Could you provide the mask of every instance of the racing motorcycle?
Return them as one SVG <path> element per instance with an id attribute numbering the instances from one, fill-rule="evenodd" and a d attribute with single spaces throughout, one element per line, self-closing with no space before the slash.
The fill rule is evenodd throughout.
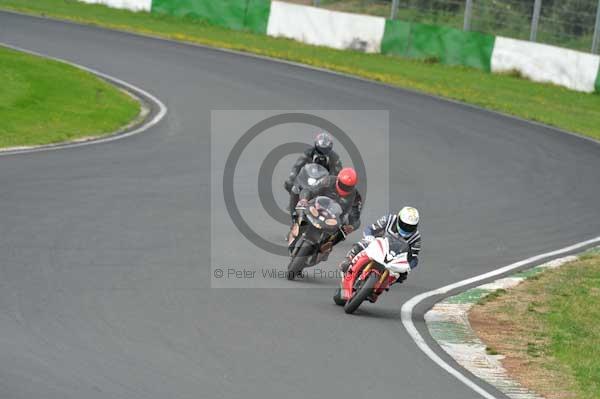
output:
<path id="1" fill-rule="evenodd" d="M 380 295 L 385 291 L 396 281 L 400 274 L 409 272 L 410 247 L 404 240 L 387 237 L 373 239 L 365 250 L 356 255 L 350 267 L 343 277 L 340 285 L 333 298 L 336 304 L 344 307 L 345 313 L 352 314 L 366 300 L 375 303 Z"/>
<path id="2" fill-rule="evenodd" d="M 290 198 L 289 209 L 291 213 L 292 220 L 296 220 L 295 206 L 298 201 L 300 192 L 305 188 L 309 188 L 317 184 L 320 179 L 329 175 L 329 171 L 322 165 L 315 163 L 308 163 L 302 167 L 295 179 L 292 187 L 290 191 Z"/>
<path id="3" fill-rule="evenodd" d="M 308 202 L 306 211 L 300 212 L 297 223 L 294 224 L 290 233 L 288 242 L 290 254 L 290 261 L 287 271 L 287 278 L 292 281 L 299 275 L 305 267 L 313 266 L 322 261 L 326 260 L 333 247 L 335 235 L 339 232 L 343 234 L 341 217 L 343 212 L 341 206 L 334 200 L 325 196 L 318 196 Z"/>

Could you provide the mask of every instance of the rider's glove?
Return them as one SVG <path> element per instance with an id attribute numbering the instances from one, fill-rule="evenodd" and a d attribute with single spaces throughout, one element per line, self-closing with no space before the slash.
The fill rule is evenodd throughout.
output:
<path id="1" fill-rule="evenodd" d="M 287 179 L 284 183 L 284 187 L 287 192 L 290 192 L 293 186 L 293 181 L 291 179 Z"/>
<path id="2" fill-rule="evenodd" d="M 351 225 L 345 225 L 341 227 L 345 235 L 348 235 L 354 231 L 354 227 Z"/>
<path id="3" fill-rule="evenodd" d="M 304 217 L 304 210 L 305 212 L 307 205 L 308 207 L 308 201 L 304 199 L 301 199 L 296 205 L 296 213 L 298 217 L 300 219 Z"/>
<path id="4" fill-rule="evenodd" d="M 299 200 L 296 206 L 296 210 L 305 210 L 308 204 L 308 202 L 306 199 L 303 199 Z"/>
<path id="5" fill-rule="evenodd" d="M 371 235 L 365 235 L 363 239 L 363 240 L 366 244 L 370 244 L 371 242 L 375 240 L 375 237 Z"/>

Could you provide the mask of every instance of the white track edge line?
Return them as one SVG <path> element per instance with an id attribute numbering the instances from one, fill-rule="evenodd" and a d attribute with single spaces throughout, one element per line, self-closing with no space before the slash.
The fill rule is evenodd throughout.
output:
<path id="1" fill-rule="evenodd" d="M 0 42 L 0 46 L 32 55 L 64 63 L 84 71 L 91 73 L 111 82 L 123 87 L 148 99 L 158 107 L 158 111 L 153 118 L 134 129 L 121 134 L 116 134 L 103 138 L 93 139 L 88 141 L 68 143 L 60 143 L 40 146 L 31 148 L 19 149 L 12 151 L 0 152 L 0 156 L 7 155 L 12 155 L 72 148 L 90 145 L 110 142 L 132 136 L 147 130 L 159 123 L 168 112 L 168 108 L 158 98 L 146 91 L 132 84 L 112 76 L 70 61 L 40 53 L 3 42 Z"/>
<path id="2" fill-rule="evenodd" d="M 519 261 L 489 272 L 450 284 L 434 290 L 419 294 L 404 303 L 401 309 L 401 319 L 405 328 L 415 343 L 431 360 L 471 389 L 487 399 L 497 399 L 474 382 L 442 359 L 427 343 L 416 327 L 413 321 L 413 311 L 415 307 L 424 300 L 433 296 L 445 294 L 452 290 L 500 275 L 531 263 L 539 261 L 546 258 L 553 257 L 569 252 L 600 242 L 600 235 L 598 237 L 571 245 L 567 247 L 538 255 Z"/>

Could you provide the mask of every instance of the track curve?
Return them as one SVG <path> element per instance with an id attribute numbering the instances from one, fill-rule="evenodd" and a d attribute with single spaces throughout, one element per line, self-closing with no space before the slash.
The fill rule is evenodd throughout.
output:
<path id="1" fill-rule="evenodd" d="M 386 396 L 392 393 L 408 398 L 468 399 L 478 396 L 424 357 L 400 325 L 400 305 L 414 295 L 544 252 L 596 236 L 600 230 L 599 194 L 600 148 L 597 144 L 547 128 L 419 94 L 277 62 L 99 29 L 0 12 L 0 41 L 88 66 L 156 93 L 170 108 L 166 118 L 146 133 L 115 142 L 62 151 L 0 157 L 0 253 L 0 398 L 206 398 L 269 397 L 304 398 Z M 330 290 L 300 289 L 287 290 L 211 289 L 208 262 L 210 252 L 210 109 L 390 109 L 393 153 L 390 186 L 394 199 L 419 204 L 423 212 L 424 252 L 420 269 L 399 289 L 394 290 L 363 317 L 348 317 L 331 303 Z M 357 359 L 373 358 L 372 368 L 354 368 Z M 360 336 L 381 344 L 355 345 Z"/>
<path id="2" fill-rule="evenodd" d="M 167 112 L 166 106 L 156 97 L 140 88 L 119 79 L 80 65 L 56 58 L 52 57 L 0 42 L 0 46 L 27 53 L 35 56 L 39 56 L 69 64 L 77 68 L 95 75 L 126 91 L 140 103 L 143 109 L 140 115 L 132 123 L 116 132 L 102 137 L 81 141 L 63 142 L 59 143 L 11 149 L 4 149 L 0 150 L 0 156 L 13 155 L 45 151 L 72 148 L 95 144 L 104 143 L 125 138 L 145 131 L 160 122 Z"/>

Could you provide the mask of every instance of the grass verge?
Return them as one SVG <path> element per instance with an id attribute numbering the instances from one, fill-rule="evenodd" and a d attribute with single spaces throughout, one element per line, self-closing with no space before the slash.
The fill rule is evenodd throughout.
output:
<path id="1" fill-rule="evenodd" d="M 451 67 L 429 62 L 418 61 L 389 56 L 348 51 L 342 51 L 307 45 L 289 40 L 273 38 L 262 35 L 224 29 L 199 20 L 113 9 L 100 5 L 91 5 L 71 0 L 0 0 L 0 9 L 5 9 L 71 20 L 116 29 L 154 35 L 172 39 L 237 50 L 293 61 L 346 73 L 401 87 L 408 88 L 469 103 L 600 139 L 600 95 L 580 93 L 556 86 L 535 83 L 508 75 L 495 75 L 463 67 Z"/>
<path id="2" fill-rule="evenodd" d="M 473 307 L 469 315 L 471 325 L 484 343 L 496 353 L 504 355 L 503 365 L 513 377 L 529 388 L 549 399 L 575 398 L 580 399 L 597 399 L 600 392 L 600 254 L 596 252 L 584 255 L 577 261 L 565 265 L 559 269 L 546 271 L 493 299 Z"/>
<path id="3" fill-rule="evenodd" d="M 0 147 L 12 147 L 40 145 L 67 141 L 111 133 L 133 120 L 140 113 L 140 105 L 132 98 L 111 85 L 91 74 L 65 64 L 26 54 L 0 47 L 0 76 L 3 83 L 0 92 Z"/>

